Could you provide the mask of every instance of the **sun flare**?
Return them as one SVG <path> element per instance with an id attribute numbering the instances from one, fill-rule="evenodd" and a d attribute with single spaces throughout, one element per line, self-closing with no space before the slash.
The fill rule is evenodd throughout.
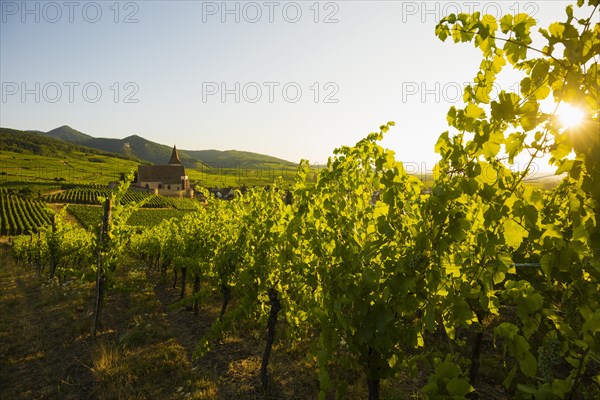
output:
<path id="1" fill-rule="evenodd" d="M 585 114 L 581 109 L 577 108 L 563 102 L 560 106 L 557 112 L 560 121 L 563 128 L 567 129 L 575 127 L 579 125 L 583 121 Z"/>

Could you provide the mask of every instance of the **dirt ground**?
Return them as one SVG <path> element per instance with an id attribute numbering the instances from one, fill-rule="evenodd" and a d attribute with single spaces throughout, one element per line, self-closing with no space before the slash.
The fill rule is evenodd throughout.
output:
<path id="1" fill-rule="evenodd" d="M 313 369 L 306 363 L 304 354 L 291 354 L 276 341 L 270 366 L 272 386 L 267 394 L 260 389 L 258 374 L 264 343 L 260 330 L 226 335 L 209 353 L 193 361 L 192 356 L 201 336 L 208 332 L 213 321 L 218 315 L 219 303 L 202 307 L 197 318 L 189 308 L 172 306 L 178 301 L 179 289 L 174 289 L 140 266 L 132 265 L 122 268 L 106 301 L 99 336 L 93 341 L 90 335 L 94 286 L 93 282 L 49 280 L 45 270 L 39 278 L 32 268 L 18 265 L 11 259 L 9 246 L 1 244 L 0 253 L 0 399 L 22 400 L 29 399 L 248 399 L 316 398 L 318 394 L 318 381 Z"/>
<path id="2" fill-rule="evenodd" d="M 48 207 L 54 212 L 58 214 L 64 208 L 65 204 L 53 203 L 47 203 Z M 74 223 L 75 224 L 79 226 L 81 226 L 76 218 L 71 214 L 67 212 L 64 217 L 66 222 Z"/>

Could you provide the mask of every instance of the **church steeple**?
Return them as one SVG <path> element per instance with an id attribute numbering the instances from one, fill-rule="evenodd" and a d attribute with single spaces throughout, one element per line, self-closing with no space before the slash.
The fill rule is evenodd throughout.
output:
<path id="1" fill-rule="evenodd" d="M 174 146 L 173 149 L 170 161 L 169 160 L 169 164 L 172 164 L 181 165 L 182 163 L 179 158 L 176 146 Z"/>

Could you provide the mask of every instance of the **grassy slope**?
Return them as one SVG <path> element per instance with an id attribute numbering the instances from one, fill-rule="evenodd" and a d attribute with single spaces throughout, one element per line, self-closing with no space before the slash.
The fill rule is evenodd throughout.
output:
<path id="1" fill-rule="evenodd" d="M 58 181 L 65 181 L 71 183 L 90 183 L 105 184 L 118 178 L 121 172 L 127 171 L 137 167 L 137 162 L 112 154 L 28 132 L 0 128 L 0 182 L 23 182 L 52 183 Z"/>
<path id="2" fill-rule="evenodd" d="M 138 163 L 109 156 L 86 153 L 79 151 L 61 153 L 57 156 L 53 156 L 19 153 L 2 150 L 0 154 L 0 182 L 18 182 L 29 181 L 43 183 L 51 183 L 59 180 L 70 183 L 91 184 L 105 184 L 118 178 L 120 173 L 137 168 Z"/>
<path id="3" fill-rule="evenodd" d="M 65 153 L 78 151 L 93 154 L 107 155 L 120 158 L 127 158 L 114 154 L 110 154 L 103 151 L 71 143 L 30 132 L 16 130 L 5 128 L 0 128 L 0 149 L 2 150 L 49 156 Z"/>
<path id="4" fill-rule="evenodd" d="M 0 150 L 0 185 L 4 182 L 33 182 L 41 184 L 51 184 L 62 178 L 66 183 L 87 184 L 106 184 L 117 179 L 122 171 L 137 170 L 138 162 L 99 155 L 94 155 L 95 161 L 90 161 L 90 157 L 87 153 L 77 152 L 56 157 L 10 152 Z M 264 185 L 270 185 L 277 176 L 282 176 L 287 182 L 292 182 L 296 169 L 290 167 L 280 170 L 234 169 L 221 169 L 205 168 L 199 169 L 185 168 L 190 180 L 205 187 L 220 187 Z"/>
<path id="5" fill-rule="evenodd" d="M 138 162 L 123 157 L 33 133 L 0 128 L 0 184 L 24 182 L 37 184 L 41 190 L 44 185 L 50 186 L 58 182 L 81 184 L 105 184 L 116 179 L 124 172 L 137 169 Z M 212 168 L 197 162 L 198 168 L 186 168 L 190 181 L 199 183 L 205 187 L 223 187 L 247 185 L 270 185 L 277 176 L 283 176 L 286 181 L 291 182 L 296 170 L 296 166 L 288 164 L 279 166 L 272 164 L 268 167 L 262 164 L 258 165 L 251 164 L 239 165 L 235 168 Z"/>

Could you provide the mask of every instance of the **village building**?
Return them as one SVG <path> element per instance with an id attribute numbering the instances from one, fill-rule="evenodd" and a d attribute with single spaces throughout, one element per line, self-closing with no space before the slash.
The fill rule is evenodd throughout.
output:
<path id="1" fill-rule="evenodd" d="M 174 145 L 171 157 L 168 164 L 164 165 L 139 165 L 138 169 L 136 185 L 137 189 L 144 189 L 152 193 L 165 196 L 178 197 L 193 197 L 194 193 L 190 187 L 189 180 L 184 167 L 179 157 L 176 147 Z"/>

